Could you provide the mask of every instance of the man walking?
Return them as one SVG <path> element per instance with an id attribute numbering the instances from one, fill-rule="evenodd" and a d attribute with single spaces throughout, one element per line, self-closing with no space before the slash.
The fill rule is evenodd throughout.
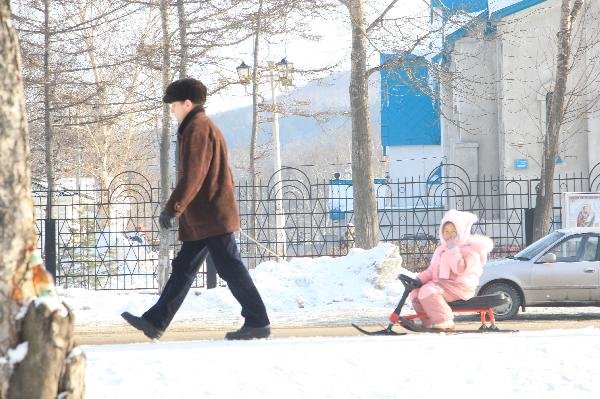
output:
<path id="1" fill-rule="evenodd" d="M 174 216 L 179 219 L 179 238 L 182 242 L 181 249 L 172 262 L 172 272 L 157 302 L 140 317 L 125 312 L 121 315 L 126 321 L 152 339 L 158 339 L 164 333 L 186 296 L 202 263 L 209 252 L 218 274 L 227 284 L 233 295 L 243 308 L 241 313 L 245 320 L 242 328 L 225 334 L 225 339 L 235 340 L 261 338 L 267 338 L 270 334 L 270 324 L 263 301 L 242 261 L 233 233 L 241 228 L 234 193 L 234 184 L 227 158 L 227 148 L 222 133 L 204 111 L 207 90 L 203 83 L 196 79 L 186 78 L 172 82 L 166 89 L 163 102 L 170 104 L 171 111 L 179 123 L 177 144 L 179 156 L 178 163 L 178 182 L 159 218 L 161 229 L 171 228 Z"/>

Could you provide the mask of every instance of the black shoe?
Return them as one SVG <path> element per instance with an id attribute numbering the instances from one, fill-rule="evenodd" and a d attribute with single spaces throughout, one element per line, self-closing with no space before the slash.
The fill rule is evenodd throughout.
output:
<path id="1" fill-rule="evenodd" d="M 123 312 L 121 315 L 130 325 L 139 330 L 143 332 L 148 338 L 153 339 L 159 339 L 165 331 L 159 329 L 154 326 L 147 320 L 142 317 L 135 316 L 128 312 Z"/>
<path id="2" fill-rule="evenodd" d="M 226 333 L 225 338 L 227 340 L 246 340 L 268 338 L 270 335 L 270 324 L 262 327 L 253 327 L 243 326 L 238 330 Z"/>

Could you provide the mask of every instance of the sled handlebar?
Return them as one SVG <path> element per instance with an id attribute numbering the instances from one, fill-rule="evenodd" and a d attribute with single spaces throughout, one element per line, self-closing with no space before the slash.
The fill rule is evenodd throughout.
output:
<path id="1" fill-rule="evenodd" d="M 414 289 L 419 288 L 422 286 L 422 282 L 418 279 L 413 278 L 404 274 L 399 274 L 397 279 L 400 279 L 404 286 L 407 291 L 411 291 Z"/>

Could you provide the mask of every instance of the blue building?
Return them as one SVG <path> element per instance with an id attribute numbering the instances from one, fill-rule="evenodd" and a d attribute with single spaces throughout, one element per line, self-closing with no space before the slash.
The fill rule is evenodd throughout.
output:
<path id="1" fill-rule="evenodd" d="M 428 175 L 442 162 L 458 165 L 472 180 L 482 177 L 522 178 L 538 178 L 540 173 L 542 145 L 549 118 L 548 99 L 552 96 L 556 66 L 556 35 L 558 28 L 561 0 L 432 0 L 431 17 L 432 32 L 438 34 L 417 54 L 381 55 L 381 64 L 398 59 L 398 67 L 381 72 L 381 135 L 385 153 L 389 156 L 390 174 L 393 179 Z M 600 57 L 600 43 L 593 38 L 600 37 L 600 1 L 587 2 L 577 22 L 584 25 L 575 30 L 573 44 L 582 46 L 572 52 L 580 58 L 573 60 L 567 91 L 574 93 L 566 104 L 570 109 L 563 124 L 556 173 L 589 173 L 600 161 L 600 113 L 595 96 L 600 90 L 600 64 L 589 61 Z"/>
<path id="2" fill-rule="evenodd" d="M 381 70 L 381 137 L 383 149 L 389 160 L 390 176 L 394 179 L 410 178 L 419 176 L 426 177 L 433 168 L 440 164 L 442 156 L 439 103 L 439 87 L 433 76 L 431 76 L 428 67 L 428 61 L 422 57 L 411 54 L 400 55 L 394 54 L 381 54 L 381 63 L 397 63 L 400 67 Z"/>

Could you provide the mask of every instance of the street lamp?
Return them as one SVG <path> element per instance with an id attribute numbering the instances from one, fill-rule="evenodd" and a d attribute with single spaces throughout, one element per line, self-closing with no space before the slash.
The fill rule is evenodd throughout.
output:
<path id="1" fill-rule="evenodd" d="M 293 63 L 288 62 L 285 57 L 281 61 L 275 64 L 279 77 L 280 82 L 285 86 L 292 86 Z"/>
<path id="2" fill-rule="evenodd" d="M 274 152 L 274 167 L 275 171 L 274 175 L 275 185 L 276 228 L 277 234 L 277 252 L 280 256 L 285 257 L 286 251 L 285 216 L 283 206 L 283 196 L 281 171 L 282 167 L 281 162 L 281 152 L 279 134 L 279 128 L 278 113 L 276 95 L 276 90 L 278 86 L 293 86 L 293 65 L 284 58 L 276 63 L 272 62 L 268 62 L 269 77 L 271 86 L 272 114 L 272 129 Z M 240 83 L 245 85 L 251 82 L 250 69 L 243 61 L 236 69 L 239 77 Z"/>
<path id="3" fill-rule="evenodd" d="M 242 63 L 236 68 L 239 78 L 240 83 L 244 85 L 248 84 L 251 80 L 250 73 L 250 66 L 246 65 L 244 61 L 242 61 Z"/>

